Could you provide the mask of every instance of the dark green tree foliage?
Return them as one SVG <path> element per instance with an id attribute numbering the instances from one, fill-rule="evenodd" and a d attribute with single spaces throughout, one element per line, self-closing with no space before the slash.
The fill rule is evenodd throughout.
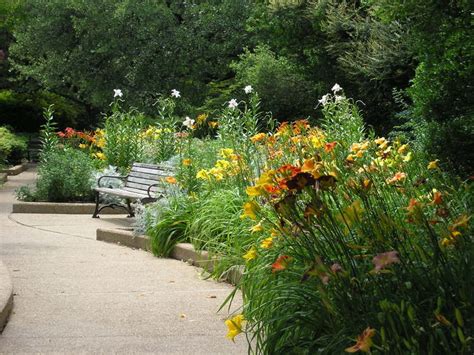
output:
<path id="1" fill-rule="evenodd" d="M 127 104 L 149 111 L 158 93 L 168 93 L 173 87 L 183 91 L 184 96 L 195 102 L 204 97 L 203 84 L 215 78 L 220 79 L 228 73 L 227 65 L 241 50 L 242 25 L 248 1 L 210 1 L 202 2 L 168 1 L 140 2 L 128 0 L 109 0 L 97 2 L 93 6 L 88 2 L 73 0 L 55 0 L 46 2 L 29 2 L 24 6 L 29 18 L 15 32 L 16 43 L 11 46 L 14 67 L 25 77 L 31 77 L 52 91 L 95 108 L 105 109 L 111 100 L 113 88 L 121 88 L 127 99 Z"/>
<path id="2" fill-rule="evenodd" d="M 419 62 L 413 82 L 408 92 L 413 104 L 411 108 L 411 119 L 419 123 L 415 132 L 418 139 L 423 139 L 428 150 L 450 162 L 459 170 L 472 175 L 474 169 L 474 96 L 472 79 L 474 75 L 474 27 L 472 22 L 473 2 L 463 0 L 446 2 L 438 0 L 422 1 L 411 0 L 403 1 L 382 0 L 374 2 L 374 9 L 383 21 L 399 21 L 409 34 L 405 39 Z"/>
<path id="3" fill-rule="evenodd" d="M 326 0 L 311 3 L 309 10 L 310 16 L 315 23 L 320 25 L 322 31 L 325 35 L 324 45 L 327 52 L 335 61 L 338 79 L 350 96 L 361 100 L 364 104 L 361 108 L 365 114 L 367 121 L 384 134 L 392 127 L 396 113 L 400 108 L 395 101 L 392 93 L 394 89 L 403 89 L 409 86 L 409 81 L 414 75 L 414 64 L 413 55 L 407 44 L 406 38 L 407 34 L 406 29 L 399 23 L 395 21 L 384 23 L 374 15 L 371 7 L 366 2 Z"/>
<path id="4" fill-rule="evenodd" d="M 266 46 L 258 46 L 254 52 L 247 51 L 240 57 L 240 61 L 233 64 L 232 66 L 236 72 L 236 79 L 240 83 L 239 87 L 242 95 L 244 85 L 252 85 L 258 92 L 262 100 L 262 110 L 271 112 L 276 119 L 283 121 L 301 118 L 312 114 L 315 100 L 314 92 L 312 83 L 306 79 L 300 71 L 298 66 L 287 58 L 283 56 L 278 56 Z"/>

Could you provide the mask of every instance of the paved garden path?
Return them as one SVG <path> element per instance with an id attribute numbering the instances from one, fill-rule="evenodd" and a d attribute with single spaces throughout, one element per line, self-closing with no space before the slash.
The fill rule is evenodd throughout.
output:
<path id="1" fill-rule="evenodd" d="M 31 170 L 14 177 L 9 177 L 9 182 L 0 189 L 0 258 L 6 265 L 12 276 L 15 294 L 13 312 L 7 325 L 0 337 L 0 354 L 29 353 L 148 353 L 215 354 L 246 353 L 246 343 L 242 336 L 237 337 L 235 344 L 225 338 L 226 328 L 223 321 L 227 316 L 226 312 L 216 313 L 220 305 L 232 290 L 230 285 L 201 279 L 199 270 L 180 261 L 156 258 L 145 252 L 95 241 L 95 229 L 99 226 L 125 226 L 131 222 L 122 216 L 104 216 L 98 221 L 89 216 L 67 215 L 11 214 L 11 205 L 14 200 L 13 192 L 16 187 L 34 181 L 35 175 Z M 233 310 L 240 305 L 240 299 L 233 306 Z"/>

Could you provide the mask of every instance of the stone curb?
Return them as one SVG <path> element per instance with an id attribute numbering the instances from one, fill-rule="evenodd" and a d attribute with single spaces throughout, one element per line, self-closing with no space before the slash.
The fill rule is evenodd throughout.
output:
<path id="1" fill-rule="evenodd" d="M 93 215 L 95 208 L 95 203 L 63 203 L 41 202 L 18 202 L 13 204 L 12 211 L 14 213 L 28 213 L 51 214 L 88 214 Z M 108 208 L 101 211 L 101 214 L 129 214 L 123 209 L 114 209 Z"/>
<path id="2" fill-rule="evenodd" d="M 13 307 L 13 287 L 9 272 L 2 262 L 0 260 L 0 334 L 6 325 L 11 311 Z"/>
<path id="3" fill-rule="evenodd" d="M 148 237 L 144 235 L 135 236 L 132 231 L 125 229 L 107 229 L 99 228 L 96 232 L 96 240 L 123 245 L 131 248 L 140 249 L 147 251 L 151 251 L 150 242 Z"/>
<path id="4" fill-rule="evenodd" d="M 96 234 L 96 240 L 119 244 L 125 246 L 137 249 L 141 249 L 147 251 L 151 251 L 150 241 L 148 236 L 144 235 L 135 236 L 132 231 L 124 229 L 108 229 L 98 228 Z M 210 257 L 208 251 L 197 252 L 190 243 L 178 243 L 172 250 L 170 257 L 179 260 L 187 262 L 195 266 L 202 268 L 208 272 L 212 272 L 216 261 L 216 259 Z M 230 268 L 230 270 L 220 278 L 234 285 L 239 282 L 244 270 L 240 267 Z"/>
<path id="5" fill-rule="evenodd" d="M 0 183 L 4 183 L 7 182 L 7 174 L 5 173 L 0 173 Z"/>
<path id="6" fill-rule="evenodd" d="M 0 170 L 0 173 L 5 173 L 8 175 L 17 175 L 27 170 L 29 165 L 28 163 L 23 163 L 18 165 L 17 165 L 10 168 Z"/>

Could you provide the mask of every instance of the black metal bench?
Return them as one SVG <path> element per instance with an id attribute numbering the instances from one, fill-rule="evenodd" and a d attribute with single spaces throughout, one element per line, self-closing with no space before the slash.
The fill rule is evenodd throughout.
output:
<path id="1" fill-rule="evenodd" d="M 159 165 L 140 163 L 133 163 L 130 173 L 126 176 L 103 176 L 98 179 L 98 187 L 94 189 L 96 205 L 93 218 L 99 218 L 99 213 L 105 208 L 125 208 L 129 214 L 129 217 L 133 217 L 134 213 L 131 205 L 131 201 L 139 200 L 144 204 L 156 201 L 165 196 L 166 184 L 165 179 L 168 177 L 173 177 L 175 174 L 174 168 L 167 165 Z M 126 206 L 114 203 L 100 206 L 100 194 L 107 194 L 117 196 L 126 200 Z M 118 188 L 107 187 L 101 186 L 101 180 L 105 178 L 112 179 L 114 178 L 123 180 L 125 182 L 124 187 Z"/>

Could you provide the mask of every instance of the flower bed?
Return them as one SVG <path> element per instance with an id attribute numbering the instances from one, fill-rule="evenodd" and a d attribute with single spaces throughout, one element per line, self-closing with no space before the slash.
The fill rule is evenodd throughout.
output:
<path id="1" fill-rule="evenodd" d="M 140 112 L 121 110 L 122 93 L 117 90 L 112 112 L 100 134 L 100 144 L 75 140 L 62 142 L 81 159 L 86 155 L 99 165 L 114 164 L 125 172 L 131 161 L 159 162 L 166 160 L 177 167 L 176 177 L 164 179 L 165 198 L 137 210 L 136 231 L 150 235 L 150 247 L 157 256 L 169 256 L 178 242 L 190 242 L 197 251 L 206 250 L 215 262 L 212 273 L 216 279 L 233 270 L 245 268 L 237 288 L 242 291 L 245 300 L 242 313 L 226 321 L 231 339 L 243 332 L 247 333 L 249 344 L 257 353 L 369 352 L 392 353 L 472 353 L 474 286 L 470 277 L 474 270 L 471 215 L 473 203 L 472 183 L 459 181 L 442 171 L 442 162 L 417 149 L 416 142 L 403 141 L 402 137 L 378 137 L 365 127 L 355 104 L 344 96 L 341 86 L 335 85 L 331 93 L 321 98 L 322 116 L 316 124 L 305 120 L 278 124 L 270 116 L 259 112 L 259 98 L 249 85 L 245 90 L 249 104 L 234 99 L 220 112 L 181 119 L 173 113 L 181 94 L 175 89 L 171 98 L 160 97 L 157 104 L 159 114 L 154 125 L 147 125 Z"/>

